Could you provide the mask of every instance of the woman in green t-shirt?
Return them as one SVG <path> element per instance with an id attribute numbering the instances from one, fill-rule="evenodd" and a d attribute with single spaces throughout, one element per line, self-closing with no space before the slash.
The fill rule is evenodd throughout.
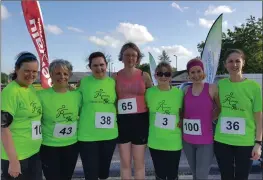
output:
<path id="1" fill-rule="evenodd" d="M 49 66 L 49 70 L 53 86 L 47 89 L 41 90 L 37 93 L 40 99 L 43 108 L 42 117 L 42 126 L 43 140 L 40 152 L 45 180 L 71 180 L 76 164 L 78 156 L 77 133 L 77 123 L 79 116 L 79 111 L 81 103 L 81 94 L 77 91 L 70 91 L 68 88 L 68 82 L 72 74 L 73 68 L 70 62 L 62 59 L 56 59 Z"/>
<path id="2" fill-rule="evenodd" d="M 146 102 L 149 109 L 150 119 L 150 123 L 148 141 L 148 146 L 150 151 L 154 166 L 155 170 L 156 179 L 178 179 L 178 170 L 181 153 L 182 145 L 182 133 L 180 128 L 178 127 L 180 119 L 180 112 L 182 107 L 184 94 L 183 91 L 175 87 L 170 86 L 170 82 L 172 78 L 172 69 L 171 65 L 165 62 L 161 62 L 156 68 L 155 73 L 155 77 L 159 84 L 146 90 Z"/>
<path id="3" fill-rule="evenodd" d="M 244 78 L 242 74 L 242 70 L 245 64 L 245 57 L 243 52 L 237 49 L 233 49 L 226 52 L 225 57 L 224 65 L 229 74 L 229 78 L 222 79 L 218 82 L 221 111 L 216 128 L 214 147 L 215 153 L 221 174 L 222 180 L 247 180 L 248 178 L 252 163 L 252 160 L 256 160 L 260 158 L 261 153 L 262 135 L 262 94 L 260 85 L 254 81 Z"/>
<path id="4" fill-rule="evenodd" d="M 20 180 L 42 180 L 42 171 L 39 150 L 42 142 L 41 125 L 42 107 L 32 84 L 36 79 L 38 75 L 38 69 L 39 65 L 36 56 L 29 52 L 22 52 L 17 57 L 15 65 L 15 71 L 13 75 L 12 80 L 3 90 L 1 96 L 2 100 L 1 107 L 1 138 L 2 142 L 1 155 L 1 167 L 2 173 L 1 178 L 11 180 L 15 179 Z"/>
<path id="5" fill-rule="evenodd" d="M 107 63 L 106 58 L 102 52 L 93 52 L 88 59 L 89 64 L 88 65 L 92 72 L 92 75 L 82 78 L 79 85 L 78 91 L 81 92 L 83 101 L 81 111 L 79 123 L 78 135 L 80 155 L 82 161 L 85 179 L 107 179 L 109 176 L 109 172 L 111 161 L 116 145 L 118 134 L 116 119 L 116 108 L 115 106 L 116 102 L 115 81 L 106 75 Z"/>

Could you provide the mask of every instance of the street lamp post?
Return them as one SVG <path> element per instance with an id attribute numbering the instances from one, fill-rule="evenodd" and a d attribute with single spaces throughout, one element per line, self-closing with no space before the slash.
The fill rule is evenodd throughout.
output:
<path id="1" fill-rule="evenodd" d="M 178 71 L 177 66 L 177 55 L 173 55 L 176 57 L 176 71 Z"/>

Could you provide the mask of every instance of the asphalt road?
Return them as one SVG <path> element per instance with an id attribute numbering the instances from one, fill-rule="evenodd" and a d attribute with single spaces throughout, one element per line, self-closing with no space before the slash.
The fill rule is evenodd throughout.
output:
<path id="1" fill-rule="evenodd" d="M 118 148 L 116 148 L 113 157 L 110 169 L 110 177 L 116 178 L 120 177 L 120 162 Z M 186 158 L 184 153 L 182 151 L 182 153 L 179 166 L 179 173 L 180 179 L 188 178 L 191 179 L 191 172 Z M 152 162 L 149 152 L 147 148 L 145 160 L 146 166 L 146 175 L 149 179 L 150 178 L 154 176 L 154 170 Z M 211 179 L 215 179 L 219 178 L 220 180 L 220 173 L 217 164 L 216 159 L 214 158 L 210 172 Z M 251 177 L 257 178 L 255 180 L 263 179 L 262 176 L 262 169 L 260 169 L 260 166 L 253 166 L 251 173 Z M 75 171 L 74 178 L 83 178 L 83 172 L 81 160 L 79 159 L 77 163 Z"/>

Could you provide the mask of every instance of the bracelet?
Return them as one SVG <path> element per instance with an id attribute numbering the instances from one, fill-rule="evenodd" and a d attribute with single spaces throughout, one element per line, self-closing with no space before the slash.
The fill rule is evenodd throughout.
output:
<path id="1" fill-rule="evenodd" d="M 260 145 L 261 147 L 262 145 L 262 141 L 257 141 L 256 139 L 255 143 Z"/>

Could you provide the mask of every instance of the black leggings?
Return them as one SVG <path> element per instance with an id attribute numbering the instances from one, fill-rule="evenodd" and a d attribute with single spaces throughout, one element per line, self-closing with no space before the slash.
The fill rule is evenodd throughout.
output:
<path id="1" fill-rule="evenodd" d="M 153 162 L 154 167 L 155 171 L 156 179 L 163 180 L 177 180 L 178 178 L 178 171 L 181 153 L 181 150 L 177 151 L 170 151 L 158 150 L 150 148 L 149 148 Z"/>
<path id="2" fill-rule="evenodd" d="M 114 139 L 112 140 L 105 140 L 101 141 L 85 142 L 79 141 L 80 155 L 82 162 L 85 178 L 87 180 L 91 180 L 106 179 L 109 177 L 109 173 L 112 157 L 116 146 L 117 140 L 118 139 Z"/>
<path id="3" fill-rule="evenodd" d="M 250 160 L 253 147 L 254 146 L 234 146 L 221 143 L 215 141 L 214 143 L 214 147 L 215 155 L 217 160 L 221 175 L 221 180 L 248 180 L 249 173 L 251 169 L 253 160 Z"/>
<path id="4" fill-rule="evenodd" d="M 75 144 L 67 146 L 61 147 L 54 147 L 42 145 L 41 148 L 40 152 L 41 156 L 43 170 L 46 180 L 71 180 L 73 175 L 78 157 L 78 145 L 76 142 Z"/>
<path id="5" fill-rule="evenodd" d="M 42 171 L 41 162 L 40 158 L 39 153 L 36 154 L 26 159 L 18 161 L 20 162 L 21 172 L 23 174 L 21 174 L 16 178 L 11 177 L 8 172 L 9 165 L 9 161 L 7 160 L 1 160 L 1 168 L 2 172 L 1 177 L 2 180 L 42 180 Z"/>

